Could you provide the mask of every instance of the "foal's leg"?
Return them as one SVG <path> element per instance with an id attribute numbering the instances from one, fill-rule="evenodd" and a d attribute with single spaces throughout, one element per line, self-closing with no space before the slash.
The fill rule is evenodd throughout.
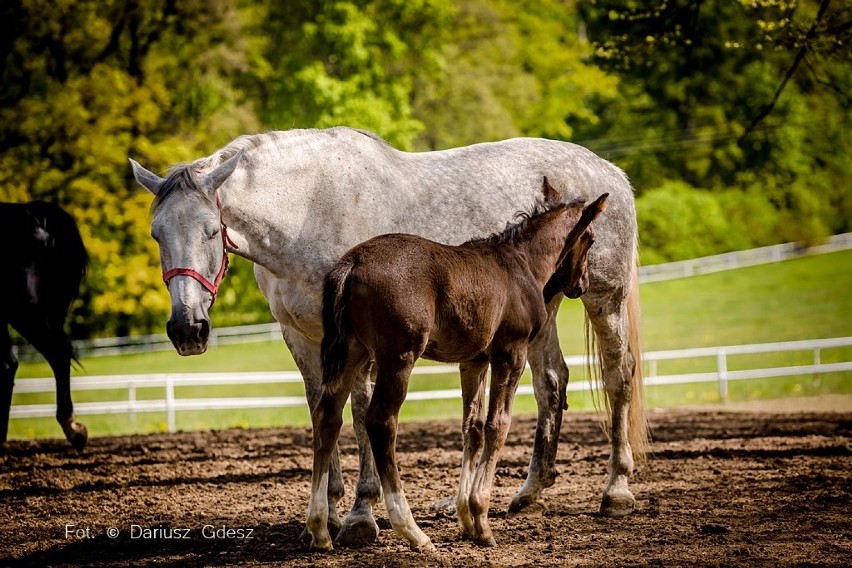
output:
<path id="1" fill-rule="evenodd" d="M 335 546 L 357 546 L 371 543 L 377 539 L 379 530 L 373 515 L 373 507 L 381 497 L 381 488 L 364 420 L 373 393 L 372 365 L 368 365 L 356 377 L 351 396 L 351 403 L 353 418 L 353 424 L 359 451 L 359 476 L 355 498 L 351 510 L 344 519 L 340 531 L 334 541 Z"/>
<path id="2" fill-rule="evenodd" d="M 456 501 L 456 512 L 462 528 L 463 537 L 473 538 L 475 534 L 474 525 L 474 520 L 469 507 L 469 501 L 475 469 L 482 451 L 482 446 L 485 418 L 485 383 L 488 366 L 488 359 L 478 362 L 468 362 L 460 364 L 460 369 L 463 404 L 462 434 L 463 438 L 463 455 L 459 485 Z"/>
<path id="3" fill-rule="evenodd" d="M 395 451 L 399 410 L 406 395 L 410 373 L 419 353 L 410 351 L 401 354 L 397 352 L 389 355 L 376 354 L 377 378 L 374 393 L 366 414 L 366 425 L 383 491 L 390 522 L 395 531 L 407 540 L 413 550 L 434 550 L 434 545 L 415 523 L 403 491 L 397 464 Z"/>
<path id="4" fill-rule="evenodd" d="M 495 546 L 496 544 L 487 516 L 490 503 L 491 493 L 499 453 L 505 442 L 511 422 L 512 405 L 521 374 L 525 368 L 527 346 L 524 342 L 511 348 L 495 350 L 492 355 L 492 374 L 488 415 L 485 426 L 484 447 L 480 461 L 475 471 L 469 503 L 474 522 L 474 541 L 486 546 Z"/>
<path id="5" fill-rule="evenodd" d="M 311 494 L 308 509 L 306 526 L 311 536 L 310 546 L 314 549 L 329 550 L 333 547 L 327 526 L 329 515 L 329 469 L 331 458 L 337 447 L 337 441 L 343 422 L 343 408 L 352 388 L 354 380 L 367 361 L 366 352 L 353 347 L 336 384 L 324 385 L 320 397 L 312 411 L 314 461 L 312 471 Z"/>
<path id="6" fill-rule="evenodd" d="M 611 409 L 611 456 L 608 464 L 609 476 L 600 507 L 600 513 L 607 516 L 620 516 L 628 514 L 634 509 L 635 498 L 628 488 L 628 478 L 633 473 L 634 465 L 632 450 L 629 441 L 629 408 L 633 394 L 632 376 L 635 360 L 629 349 L 628 339 L 629 327 L 626 301 L 617 301 L 610 298 L 601 299 L 593 296 L 583 296 L 596 335 L 602 358 L 602 377 Z"/>
<path id="7" fill-rule="evenodd" d="M 13 319 L 11 325 L 45 357 L 54 374 L 56 386 L 56 397 L 57 405 L 56 418 L 69 442 L 78 452 L 86 446 L 88 435 L 87 427 L 76 421 L 70 390 L 70 367 L 72 356 L 72 348 L 69 340 L 63 329 L 63 321 L 52 321 L 40 313 L 35 312 Z"/>
<path id="8" fill-rule="evenodd" d="M 282 325 L 281 327 L 283 336 L 303 377 L 309 409 L 314 409 L 322 394 L 322 378 L 320 348 L 319 344 L 311 341 L 289 327 Z M 344 488 L 337 447 L 332 448 L 329 465 L 328 501 L 328 522 L 331 526 L 339 527 L 341 522 L 336 511 L 336 504 L 343 496 Z M 302 540 L 308 540 L 309 534 L 306 528 L 301 535 Z"/>
<path id="9" fill-rule="evenodd" d="M 18 367 L 18 362 L 12 350 L 12 346 L 8 328 L 8 323 L 4 321 L 0 321 L 0 453 L 7 439 L 9 417 L 15 374 Z"/>
<path id="10" fill-rule="evenodd" d="M 509 514 L 515 514 L 529 508 L 545 509 L 541 497 L 542 491 L 554 484 L 556 478 L 555 463 L 564 409 L 566 405 L 565 393 L 569 377 L 569 372 L 559 344 L 556 323 L 556 314 L 563 295 L 559 294 L 549 305 L 549 318 L 529 347 L 529 362 L 532 372 L 535 399 L 537 403 L 538 415 L 533 448 L 526 480 L 511 502 L 509 509 Z"/>

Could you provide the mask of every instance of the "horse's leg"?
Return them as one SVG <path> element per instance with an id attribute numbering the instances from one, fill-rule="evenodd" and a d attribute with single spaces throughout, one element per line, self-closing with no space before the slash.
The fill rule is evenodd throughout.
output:
<path id="1" fill-rule="evenodd" d="M 315 408 L 322 394 L 322 378 L 320 348 L 319 344 L 311 341 L 289 327 L 281 325 L 282 331 L 286 343 L 303 377 L 309 409 Z M 344 488 L 337 447 L 335 446 L 331 452 L 329 467 L 328 494 L 328 524 L 336 528 L 340 526 L 341 522 L 336 510 L 336 504 L 343 496 Z M 306 527 L 301 536 L 302 540 L 308 540 L 310 535 Z"/>
<path id="2" fill-rule="evenodd" d="M 70 366 L 73 353 L 71 344 L 63 329 L 63 321 L 59 320 L 52 321 L 37 312 L 16 317 L 10 324 L 45 357 L 54 374 L 56 386 L 56 397 L 57 405 L 56 418 L 69 442 L 76 450 L 81 451 L 87 443 L 88 431 L 84 424 L 76 422 L 70 390 Z"/>
<path id="3" fill-rule="evenodd" d="M 365 421 L 383 491 L 390 522 L 395 531 L 407 540 L 413 550 L 434 550 L 434 545 L 415 523 L 403 491 L 395 453 L 399 410 L 405 398 L 410 374 L 418 354 L 412 351 L 384 355 L 376 353 L 377 377 L 374 393 L 366 414 Z"/>
<path id="4" fill-rule="evenodd" d="M 11 340 L 8 329 L 8 323 L 4 321 L 0 321 L 0 452 L 7 440 L 9 416 L 15 375 L 18 367 L 18 362 L 12 350 Z"/>
<path id="5" fill-rule="evenodd" d="M 312 472 L 311 494 L 309 502 L 306 525 L 311 537 L 310 548 L 328 551 L 333 547 L 327 525 L 330 509 L 328 500 L 330 495 L 329 484 L 331 457 L 337 447 L 337 441 L 343 422 L 343 409 L 347 398 L 351 392 L 354 379 L 366 363 L 366 352 L 362 350 L 352 350 L 349 355 L 339 378 L 335 383 L 323 386 L 318 400 L 312 411 L 314 461 Z"/>
<path id="6" fill-rule="evenodd" d="M 474 525 L 474 520 L 469 507 L 469 501 L 474 474 L 482 449 L 483 434 L 485 418 L 484 414 L 485 404 L 485 384 L 488 361 L 478 362 L 467 362 L 460 365 L 461 386 L 463 401 L 463 417 L 462 424 L 463 446 L 463 456 L 456 503 L 456 512 L 462 528 L 463 537 L 473 538 L 475 534 Z"/>
<path id="7" fill-rule="evenodd" d="M 488 414 L 485 425 L 483 452 L 474 475 L 469 501 L 469 505 L 474 521 L 474 540 L 480 544 L 494 547 L 496 543 L 488 519 L 488 512 L 499 453 L 505 442 L 511 422 L 512 407 L 515 393 L 526 363 L 527 344 L 519 344 L 510 348 L 498 349 L 492 353 L 492 373 Z"/>
<path id="8" fill-rule="evenodd" d="M 372 367 L 368 365 L 357 375 L 351 395 L 351 405 L 353 417 L 353 425 L 359 450 L 359 477 L 354 501 L 351 510 L 344 519 L 340 531 L 334 541 L 335 546 L 344 547 L 364 545 L 375 541 L 378 537 L 379 529 L 373 514 L 373 507 L 381 497 L 381 487 L 376 470 L 368 435 L 364 423 L 366 411 L 371 400 L 373 388 Z"/>
<path id="9" fill-rule="evenodd" d="M 629 409 L 634 388 L 632 381 L 635 359 L 629 348 L 629 325 L 626 300 L 609 297 L 600 298 L 586 294 L 583 300 L 596 335 L 602 366 L 602 378 L 611 410 L 611 454 L 608 465 L 609 475 L 599 512 L 606 516 L 623 516 L 633 511 L 635 500 L 628 487 L 628 479 L 634 468 L 633 454 L 629 441 Z"/>
<path id="10" fill-rule="evenodd" d="M 529 348 L 529 363 L 531 368 L 538 415 L 533 448 L 526 480 L 510 504 L 509 513 L 515 514 L 525 510 L 543 511 L 546 507 L 541 499 L 542 490 L 554 484 L 556 476 L 555 463 L 564 409 L 566 405 L 565 393 L 569 375 L 558 340 L 556 324 L 556 313 L 563 296 L 559 295 L 548 307 L 550 314 L 547 321 Z"/>

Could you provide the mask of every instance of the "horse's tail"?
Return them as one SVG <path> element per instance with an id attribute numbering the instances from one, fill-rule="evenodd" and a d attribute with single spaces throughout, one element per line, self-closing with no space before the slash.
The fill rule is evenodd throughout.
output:
<path id="1" fill-rule="evenodd" d="M 630 379 L 630 390 L 632 394 L 628 410 L 628 440 L 635 459 L 645 459 L 650 447 L 649 427 L 645 411 L 645 402 L 642 358 L 640 342 L 640 316 L 638 270 L 638 247 L 635 247 L 632 265 L 629 290 L 626 305 L 628 324 L 628 350 L 633 360 Z M 589 376 L 593 378 L 602 376 L 600 371 L 603 367 L 602 353 L 588 315 L 585 313 L 584 329 L 585 333 L 585 352 Z M 606 388 L 602 388 L 607 414 L 611 415 L 611 405 Z M 592 353 L 597 364 L 597 370 L 589 357 Z M 599 399 L 594 398 L 597 407 Z M 608 436 L 610 431 L 605 428 Z"/>
<path id="2" fill-rule="evenodd" d="M 342 371 L 349 354 L 348 334 L 349 318 L 346 301 L 349 285 L 349 277 L 355 262 L 350 258 L 346 258 L 334 266 L 325 277 L 323 288 L 322 317 L 323 325 L 323 337 L 321 345 L 322 368 L 323 374 L 322 382 L 326 389 L 333 390 L 339 386 Z"/>

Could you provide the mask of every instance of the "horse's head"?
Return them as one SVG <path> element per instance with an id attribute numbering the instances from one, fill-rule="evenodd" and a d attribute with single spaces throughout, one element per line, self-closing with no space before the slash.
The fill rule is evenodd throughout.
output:
<path id="1" fill-rule="evenodd" d="M 594 231 L 591 224 L 598 215 L 606 209 L 606 201 L 609 194 L 603 194 L 593 202 L 582 206 L 579 210 L 579 218 L 567 237 L 562 259 L 554 276 L 562 292 L 569 298 L 580 298 L 589 288 L 588 264 L 588 253 L 595 239 Z"/>
<path id="2" fill-rule="evenodd" d="M 163 275 L 171 297 L 172 311 L 166 326 L 167 333 L 179 354 L 184 356 L 200 354 L 206 351 L 210 328 L 209 309 L 214 299 L 227 262 L 225 246 L 227 239 L 217 203 L 217 190 L 233 172 L 241 156 L 237 154 L 206 173 L 196 172 L 191 164 L 174 167 L 167 178 L 162 178 L 140 166 L 136 161 L 130 160 L 136 180 L 155 196 L 152 212 L 151 236 L 158 242 Z"/>

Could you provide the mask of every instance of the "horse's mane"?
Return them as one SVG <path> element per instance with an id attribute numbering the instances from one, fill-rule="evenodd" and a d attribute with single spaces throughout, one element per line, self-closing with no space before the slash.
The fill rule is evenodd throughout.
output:
<path id="1" fill-rule="evenodd" d="M 179 188 L 188 188 L 192 190 L 196 190 L 199 195 L 205 195 L 200 190 L 195 176 L 192 171 L 192 164 L 185 163 L 176 165 L 172 168 L 155 196 L 150 209 L 151 213 L 154 214 L 162 204 L 167 197 L 173 193 Z"/>
<path id="2" fill-rule="evenodd" d="M 585 202 L 581 199 L 576 199 L 568 203 L 538 198 L 529 211 L 518 211 L 513 218 L 502 231 L 495 232 L 487 237 L 471 239 L 464 244 L 486 243 L 491 244 L 503 244 L 514 243 L 522 240 L 535 220 L 548 213 L 557 210 L 582 206 Z"/>
<path id="3" fill-rule="evenodd" d="M 220 149 L 205 157 L 201 157 L 189 163 L 177 164 L 170 169 L 169 173 L 151 205 L 151 212 L 155 213 L 165 199 L 178 188 L 184 188 L 191 191 L 200 189 L 194 172 L 212 169 L 243 151 L 242 163 L 249 166 L 257 159 L 257 155 L 250 151 L 270 143 L 278 143 L 289 140 L 298 143 L 298 139 L 303 136 L 324 132 L 332 136 L 336 136 L 343 131 L 350 131 L 367 137 L 389 147 L 386 141 L 374 133 L 364 130 L 345 127 L 337 127 L 323 130 L 313 129 L 270 130 L 262 133 L 239 136 Z M 204 192 L 197 191 L 205 197 Z"/>

